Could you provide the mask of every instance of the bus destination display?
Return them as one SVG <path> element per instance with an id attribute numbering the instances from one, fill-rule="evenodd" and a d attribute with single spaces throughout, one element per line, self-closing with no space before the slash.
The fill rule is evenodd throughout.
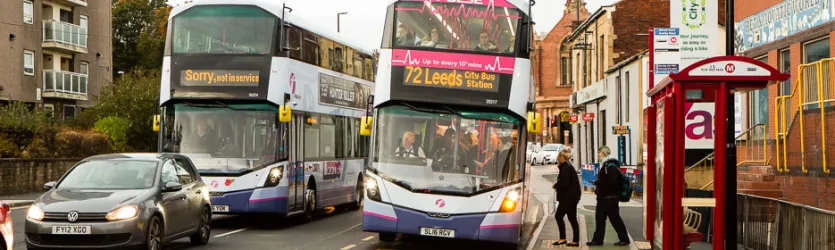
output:
<path id="1" fill-rule="evenodd" d="M 259 76 L 260 72 L 256 70 L 196 70 L 189 69 L 181 71 L 180 84 L 182 86 L 220 86 L 243 87 L 258 87 L 259 85 L 260 77 Z"/>
<path id="2" fill-rule="evenodd" d="M 407 86 L 415 86 L 464 90 L 468 90 L 497 93 L 499 89 L 499 75 L 494 73 L 471 71 L 467 70 L 447 69 L 430 68 L 414 66 L 405 66 L 403 83 Z"/>

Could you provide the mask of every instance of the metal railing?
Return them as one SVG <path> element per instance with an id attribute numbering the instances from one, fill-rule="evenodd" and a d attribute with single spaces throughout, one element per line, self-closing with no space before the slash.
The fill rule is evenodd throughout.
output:
<path id="1" fill-rule="evenodd" d="M 87 29 L 74 24 L 62 22 L 57 20 L 43 20 L 43 42 L 54 42 L 86 48 L 87 46 Z"/>
<path id="2" fill-rule="evenodd" d="M 767 144 L 767 128 L 765 124 L 758 124 L 751 127 L 747 130 L 735 138 L 738 151 L 737 166 L 740 166 L 744 164 L 766 164 L 768 161 Z M 744 148 L 740 150 L 740 146 L 744 146 Z"/>
<path id="3" fill-rule="evenodd" d="M 745 194 L 737 194 L 737 235 L 739 244 L 749 249 L 778 250 L 786 249 L 807 250 L 824 250 L 835 249 L 835 212 L 808 206 L 765 197 Z"/>
<path id="4" fill-rule="evenodd" d="M 811 63 L 798 66 L 799 76 L 795 85 L 789 95 L 780 96 L 775 99 L 775 130 L 777 154 L 777 172 L 789 172 L 788 165 L 788 141 L 789 132 L 797 119 L 799 123 L 801 160 L 801 169 L 803 173 L 808 173 L 806 166 L 806 159 L 807 155 L 805 139 L 807 136 L 805 132 L 803 110 L 820 109 L 820 127 L 819 134 L 812 134 L 813 138 L 819 136 L 821 143 L 822 168 L 824 173 L 830 173 L 827 163 L 825 107 L 835 101 L 835 58 L 830 58 Z"/>
<path id="5" fill-rule="evenodd" d="M 79 73 L 48 70 L 43 70 L 44 79 L 43 90 L 45 92 L 57 92 L 81 95 L 87 95 L 88 75 Z"/>
<path id="6" fill-rule="evenodd" d="M 712 179 L 714 175 L 713 173 L 714 167 L 714 153 L 712 153 L 707 156 L 695 164 L 689 167 L 685 171 L 685 183 L 687 188 L 705 190 L 713 184 L 713 180 Z M 710 180 L 709 182 L 705 182 L 705 180 Z"/>

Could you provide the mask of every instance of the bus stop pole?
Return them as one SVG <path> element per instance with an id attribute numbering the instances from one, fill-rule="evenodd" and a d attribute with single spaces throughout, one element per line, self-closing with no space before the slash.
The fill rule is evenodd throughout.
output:
<path id="1" fill-rule="evenodd" d="M 726 104 L 726 113 L 727 119 L 725 133 L 726 160 L 725 163 L 725 205 L 725 250 L 737 249 L 737 203 L 737 167 L 737 154 L 735 142 L 735 101 L 734 94 L 727 88 L 719 88 L 726 90 L 722 94 L 727 95 Z M 735 51 L 734 9 L 734 0 L 726 0 L 725 15 L 726 39 L 726 56 L 733 56 Z"/>

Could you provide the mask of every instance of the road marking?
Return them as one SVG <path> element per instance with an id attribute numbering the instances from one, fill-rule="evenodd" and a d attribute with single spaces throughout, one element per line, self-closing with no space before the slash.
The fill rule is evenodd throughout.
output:
<path id="1" fill-rule="evenodd" d="M 371 236 L 367 237 L 361 240 L 364 241 L 368 241 L 374 238 L 376 236 Z"/>
<path id="2" fill-rule="evenodd" d="M 341 248 L 341 250 L 346 250 L 351 249 L 357 246 L 354 244 L 350 244 L 352 245 L 349 245 L 345 247 Z"/>
<path id="3" fill-rule="evenodd" d="M 241 229 L 240 229 L 229 232 L 214 236 L 216 238 L 222 237 L 241 232 L 250 229 L 248 228 L 243 228 Z"/>
<path id="4" fill-rule="evenodd" d="M 338 232 L 327 237 L 323 238 L 319 240 L 305 245 L 298 248 L 292 249 L 294 250 L 307 249 L 308 246 L 311 246 L 319 243 L 329 239 L 338 235 L 340 235 L 344 233 L 354 229 L 362 225 L 361 223 L 359 224 L 357 224 L 345 230 Z"/>
<path id="5" fill-rule="evenodd" d="M 31 207 L 29 206 L 22 206 L 20 207 L 15 207 L 11 208 L 11 210 L 22 209 Z"/>

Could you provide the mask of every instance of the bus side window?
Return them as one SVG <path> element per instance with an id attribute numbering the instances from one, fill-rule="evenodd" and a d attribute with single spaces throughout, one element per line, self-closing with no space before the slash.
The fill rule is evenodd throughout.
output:
<path id="1" fill-rule="evenodd" d="M 336 45 L 334 51 L 334 69 L 332 70 L 342 73 L 348 73 L 344 71 L 344 52 L 342 48 L 340 46 L 342 45 Z"/>
<path id="2" fill-rule="evenodd" d="M 304 34 L 304 38 L 302 51 L 303 55 L 303 59 L 306 63 L 314 65 L 319 65 L 319 59 L 320 61 L 318 38 L 315 34 L 305 31 Z"/>
<path id="3" fill-rule="evenodd" d="M 320 56 L 319 61 L 319 65 L 321 68 L 330 69 L 333 64 L 332 60 L 333 56 L 332 42 L 325 38 L 321 38 L 318 40 L 319 44 L 320 51 L 319 56 Z"/>

